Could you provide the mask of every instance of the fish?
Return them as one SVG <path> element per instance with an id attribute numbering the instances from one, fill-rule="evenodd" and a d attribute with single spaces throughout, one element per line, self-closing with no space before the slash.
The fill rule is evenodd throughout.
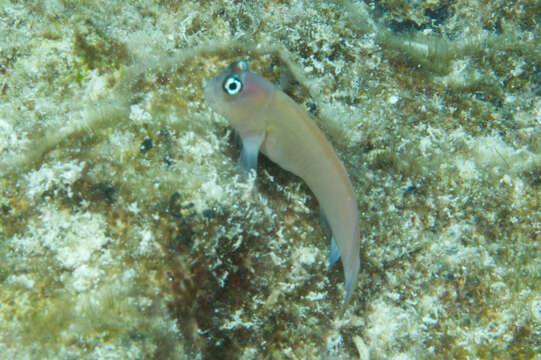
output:
<path id="1" fill-rule="evenodd" d="M 311 117 L 309 113 L 270 81 L 251 71 L 246 61 L 238 61 L 231 64 L 216 77 L 209 80 L 204 89 L 205 99 L 210 108 L 227 119 L 241 139 L 242 147 L 239 163 L 243 172 L 248 173 L 257 170 L 258 156 L 260 152 L 284 169 L 302 178 L 318 200 L 322 223 L 330 229 L 331 236 L 330 267 L 341 258 L 345 277 L 345 304 L 349 300 L 356 284 L 360 270 L 360 230 L 357 200 L 350 180 L 343 164 L 338 157 L 333 147 Z"/>

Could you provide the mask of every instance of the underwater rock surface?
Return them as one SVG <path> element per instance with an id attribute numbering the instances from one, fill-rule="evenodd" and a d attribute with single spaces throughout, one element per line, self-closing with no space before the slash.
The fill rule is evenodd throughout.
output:
<path id="1" fill-rule="evenodd" d="M 234 1 L 68 2 L 50 1 L 0 2 L 0 329 L 0 354 L 7 359 L 142 359 L 395 359 L 466 358 L 541 359 L 541 170 L 540 5 L 530 1 L 421 1 L 412 5 L 394 1 L 294 1 L 238 2 Z M 341 265 L 327 269 L 330 245 L 320 224 L 316 200 L 301 180 L 262 157 L 256 179 L 242 177 L 236 166 L 239 151 L 229 124 L 210 110 L 203 99 L 203 84 L 234 60 L 247 59 L 254 71 L 285 87 L 285 91 L 311 113 L 335 147 L 350 176 L 359 201 L 362 251 L 360 280 L 348 306 L 342 309 L 344 282 Z"/>

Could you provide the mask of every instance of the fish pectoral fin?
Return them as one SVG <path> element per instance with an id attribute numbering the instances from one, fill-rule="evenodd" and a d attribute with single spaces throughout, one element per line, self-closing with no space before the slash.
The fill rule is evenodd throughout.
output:
<path id="1" fill-rule="evenodd" d="M 339 260 L 341 256 L 340 251 L 336 243 L 334 236 L 333 236 L 331 240 L 331 247 L 329 263 L 329 269 Z"/>
<path id="2" fill-rule="evenodd" d="M 265 137 L 265 133 L 255 135 L 251 135 L 242 137 L 242 147 L 241 154 L 239 160 L 239 164 L 244 174 L 247 176 L 252 169 L 256 172 L 257 168 L 258 154 Z"/>

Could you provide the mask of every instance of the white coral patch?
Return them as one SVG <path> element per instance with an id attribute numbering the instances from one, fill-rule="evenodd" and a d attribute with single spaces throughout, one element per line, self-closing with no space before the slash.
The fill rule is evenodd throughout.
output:
<path id="1" fill-rule="evenodd" d="M 305 265 L 311 265 L 316 261 L 318 250 L 314 247 L 303 247 L 301 248 L 296 250 L 295 258 L 299 259 L 300 263 L 304 264 Z"/>
<path id="2" fill-rule="evenodd" d="M 456 163 L 456 165 L 458 169 L 458 173 L 461 178 L 468 181 L 474 180 L 478 178 L 480 174 L 479 173 L 476 167 L 476 165 L 474 161 L 461 158 L 457 158 Z"/>
<path id="3" fill-rule="evenodd" d="M 90 261 L 94 255 L 99 256 L 103 247 L 111 239 L 105 234 L 106 228 L 106 221 L 101 215 L 88 212 L 80 213 L 75 213 L 59 210 L 52 206 L 47 206 L 41 209 L 41 214 L 38 219 L 31 223 L 27 231 L 20 237 L 14 236 L 11 242 L 15 251 L 23 254 L 46 255 L 48 251 L 52 252 L 60 267 L 74 270 Z"/>
<path id="4" fill-rule="evenodd" d="M 71 275 L 72 275 L 72 282 L 71 284 L 74 289 L 79 292 L 85 291 L 90 289 L 98 282 L 100 278 L 104 273 L 104 271 L 100 269 L 86 264 L 82 264 L 82 265 L 76 268 Z"/>
<path id="5" fill-rule="evenodd" d="M 382 352 L 391 347 L 396 343 L 399 338 L 405 337 L 416 330 L 410 325 L 414 324 L 405 310 L 387 303 L 382 300 L 378 300 L 372 304 L 368 319 L 366 333 L 372 348 Z"/>
<path id="6" fill-rule="evenodd" d="M 130 107 L 129 119 L 135 123 L 139 125 L 150 122 L 152 118 L 151 114 L 144 109 L 140 104 L 135 104 Z"/>
<path id="7" fill-rule="evenodd" d="M 534 164 L 536 156 L 525 147 L 516 149 L 497 136 L 485 136 L 469 141 L 469 146 L 471 147 L 475 160 L 479 166 L 487 166 L 493 168 L 502 168 L 508 171 L 520 171 L 526 169 Z"/>
<path id="8" fill-rule="evenodd" d="M 136 254 L 142 256 L 149 256 L 155 251 L 160 249 L 160 245 L 155 239 L 155 237 L 151 230 L 145 228 L 139 230 L 138 235 L 140 239 L 139 245 L 136 251 Z"/>
<path id="9" fill-rule="evenodd" d="M 28 289 L 32 289 L 34 287 L 35 281 L 27 274 L 21 274 L 19 275 L 11 275 L 6 279 L 6 283 L 12 285 L 10 284 L 15 284 L 20 285 Z"/>
<path id="10" fill-rule="evenodd" d="M 17 137 L 12 127 L 6 120 L 0 119 L 0 153 L 5 150 L 9 149 L 11 147 L 15 146 L 17 142 Z"/>
<path id="11" fill-rule="evenodd" d="M 40 169 L 29 173 L 26 178 L 28 184 L 26 194 L 28 198 L 35 199 L 43 194 L 44 192 L 52 190 L 62 190 L 67 191 L 68 197 L 71 197 L 71 185 L 80 178 L 84 168 L 85 162 L 74 161 L 68 161 L 70 162 L 46 164 L 42 165 Z"/>

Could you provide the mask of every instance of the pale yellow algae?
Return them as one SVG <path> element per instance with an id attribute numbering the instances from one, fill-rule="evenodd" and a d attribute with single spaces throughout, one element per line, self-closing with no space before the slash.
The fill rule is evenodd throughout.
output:
<path id="1" fill-rule="evenodd" d="M 541 164 L 540 5 L 531 1 L 391 1 L 301 1 L 238 2 L 234 1 L 69 2 L 51 1 L 0 2 L 0 314 L 0 357 L 8 359 L 230 359 L 467 359 L 540 359 L 541 347 Z M 226 120 L 212 112 L 204 102 L 202 86 L 228 64 L 245 58 L 257 73 L 284 86 L 288 95 L 312 114 L 343 160 L 359 202 L 362 253 L 359 280 L 351 301 L 341 314 L 344 290 L 341 264 L 327 271 L 329 245 L 319 221 L 316 200 L 300 179 L 261 158 L 257 179 L 242 177 L 235 165 L 239 151 Z"/>

